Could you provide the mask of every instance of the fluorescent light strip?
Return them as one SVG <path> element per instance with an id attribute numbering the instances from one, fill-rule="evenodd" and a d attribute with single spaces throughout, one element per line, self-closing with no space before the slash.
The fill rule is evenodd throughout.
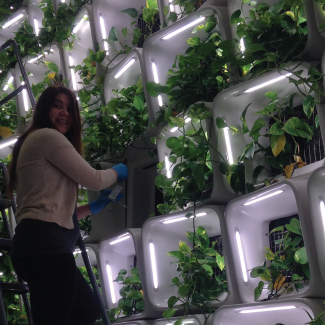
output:
<path id="1" fill-rule="evenodd" d="M 135 62 L 135 59 L 134 58 L 132 59 L 126 64 L 122 67 L 114 77 L 115 78 L 117 79 L 118 78 Z"/>
<path id="2" fill-rule="evenodd" d="M 88 18 L 88 16 L 89 15 L 85 14 L 74 28 L 73 31 L 73 33 L 77 33 L 80 28 L 85 21 L 86 18 Z"/>
<path id="3" fill-rule="evenodd" d="M 77 90 L 77 85 L 76 80 L 75 73 L 74 69 L 70 69 L 72 80 L 73 90 L 77 91 L 75 90 Z M 72 57 L 70 53 L 69 56 L 69 65 L 72 66 L 74 65 L 74 62 Z"/>
<path id="4" fill-rule="evenodd" d="M 173 0 L 169 0 L 169 4 L 170 10 L 172 12 L 176 11 L 174 9 L 174 5 L 172 3 Z"/>
<path id="5" fill-rule="evenodd" d="M 192 119 L 188 117 L 186 118 L 185 119 L 185 124 L 189 123 L 191 120 Z M 183 323 L 184 323 L 184 322 L 183 321 Z"/>
<path id="6" fill-rule="evenodd" d="M 192 219 L 194 216 L 189 217 L 191 218 L 181 217 L 168 220 L 161 222 L 164 224 L 168 224 L 178 222 L 183 220 Z M 200 213 L 195 216 L 197 217 L 199 217 L 207 215 L 207 213 L 203 212 L 204 213 Z"/>
<path id="7" fill-rule="evenodd" d="M 153 278 L 154 288 L 157 289 L 158 287 L 158 282 L 157 271 L 156 260 L 154 247 L 153 243 L 149 243 L 149 247 L 150 253 L 151 262 Z"/>
<path id="8" fill-rule="evenodd" d="M 252 313 L 265 312 L 270 311 L 283 310 L 294 309 L 297 307 L 293 306 L 285 306 L 283 307 L 276 307 L 266 308 L 250 309 L 240 311 L 239 313 Z"/>
<path id="9" fill-rule="evenodd" d="M 0 143 L 0 149 L 4 148 L 10 145 L 15 143 L 18 139 L 14 139 L 12 140 L 11 140 L 5 143 Z"/>
<path id="10" fill-rule="evenodd" d="M 244 40 L 242 37 L 240 40 L 240 49 L 242 53 L 245 51 L 245 47 Z"/>
<path id="11" fill-rule="evenodd" d="M 277 190 L 279 191 L 276 191 L 267 195 L 254 199 L 245 203 L 244 205 L 247 206 L 257 202 L 268 198 L 279 194 L 283 192 L 282 190 Z"/>
<path id="12" fill-rule="evenodd" d="M 8 80 L 6 85 L 4 86 L 3 90 L 6 91 L 9 87 L 8 83 L 9 84 L 11 84 L 13 81 L 14 77 L 12 75 Z"/>
<path id="13" fill-rule="evenodd" d="M 77 250 L 74 250 L 73 254 L 77 254 L 81 253 L 81 250 L 79 249 L 75 249 Z M 90 250 L 86 249 L 86 253 L 87 252 Z"/>
<path id="14" fill-rule="evenodd" d="M 170 132 L 172 132 L 172 133 L 178 130 L 178 127 L 175 127 L 171 129 Z"/>
<path id="15" fill-rule="evenodd" d="M 123 234 L 117 237 L 119 238 L 129 235 L 129 233 L 124 233 L 126 234 Z"/>
<path id="16" fill-rule="evenodd" d="M 28 111 L 29 110 L 29 106 L 27 94 L 27 90 L 25 88 L 22 92 L 24 105 L 25 111 Z M 21 84 L 24 85 L 25 85 L 25 83 L 23 80 Z"/>
<path id="17" fill-rule="evenodd" d="M 240 261 L 244 282 L 247 282 L 248 280 L 246 268 L 244 257 L 242 245 L 239 232 L 237 230 L 236 233 L 236 237 L 237 245 L 239 253 Z"/>
<path id="18" fill-rule="evenodd" d="M 165 166 L 167 173 L 167 178 L 171 178 L 170 164 L 169 159 L 167 154 L 165 154 Z"/>
<path id="19" fill-rule="evenodd" d="M 155 83 L 159 83 L 159 81 L 157 69 L 156 65 L 153 61 L 152 63 L 152 69 Z M 163 102 L 162 97 L 160 94 L 158 97 L 158 103 L 160 107 L 163 106 Z"/>
<path id="20" fill-rule="evenodd" d="M 22 14 L 20 14 L 14 18 L 10 20 L 1 27 L 4 29 L 10 27 L 10 26 L 19 20 L 23 17 L 25 16 Z"/>
<path id="21" fill-rule="evenodd" d="M 232 152 L 230 141 L 229 132 L 229 128 L 227 127 L 228 128 L 224 128 L 224 131 L 226 146 L 227 149 L 228 161 L 231 166 L 234 162 Z"/>
<path id="22" fill-rule="evenodd" d="M 320 208 L 322 219 L 324 231 L 325 234 L 325 208 L 324 201 L 321 199 L 320 198 L 319 205 L 320 203 Z"/>
<path id="23" fill-rule="evenodd" d="M 252 92 L 258 89 L 262 88 L 266 86 L 277 82 L 291 76 L 293 74 L 291 73 L 287 73 L 287 74 L 277 78 L 271 80 L 267 82 L 261 84 L 257 86 L 250 88 L 243 92 L 246 93 Z"/>
<path id="24" fill-rule="evenodd" d="M 200 22 L 204 20 L 206 18 L 203 16 L 194 21 L 182 27 L 171 33 L 166 35 L 167 36 L 162 37 L 163 40 L 165 40 L 169 39 L 174 36 L 187 29 L 198 24 Z"/>
<path id="25" fill-rule="evenodd" d="M 103 40 L 107 38 L 106 30 L 105 25 L 104 19 L 103 18 L 101 14 L 100 16 L 100 24 L 102 36 Z M 104 48 L 106 52 L 106 55 L 110 54 L 109 53 L 108 43 L 107 42 L 103 42 L 104 44 Z"/>
<path id="26" fill-rule="evenodd" d="M 116 303 L 116 299 L 114 287 L 113 281 L 112 277 L 111 268 L 109 264 L 106 264 L 107 275 L 108 277 L 109 284 L 111 296 L 112 303 L 114 304 Z"/>
<path id="27" fill-rule="evenodd" d="M 34 18 L 34 27 L 36 36 L 40 35 L 39 34 L 39 25 L 37 19 Z"/>
<path id="28" fill-rule="evenodd" d="M 121 238 L 111 242 L 108 244 L 112 245 L 116 244 L 130 238 L 132 236 L 129 235 L 127 236 L 125 236 Z"/>

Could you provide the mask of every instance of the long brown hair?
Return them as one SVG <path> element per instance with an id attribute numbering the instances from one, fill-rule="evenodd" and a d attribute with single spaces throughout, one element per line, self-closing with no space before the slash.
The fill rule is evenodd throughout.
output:
<path id="1" fill-rule="evenodd" d="M 69 109 L 72 119 L 72 125 L 68 132 L 64 135 L 71 143 L 79 154 L 83 155 L 83 149 L 81 135 L 81 121 L 79 107 L 75 94 L 67 88 L 60 86 L 50 86 L 42 93 L 34 109 L 32 123 L 30 127 L 16 142 L 13 149 L 11 161 L 9 167 L 9 180 L 7 190 L 8 198 L 12 198 L 16 176 L 16 172 L 17 162 L 20 150 L 25 140 L 29 134 L 35 130 L 45 128 L 50 128 L 54 129 L 53 123 L 51 121 L 49 116 L 50 110 L 54 102 L 58 95 L 63 94 L 68 96 L 70 104 Z"/>

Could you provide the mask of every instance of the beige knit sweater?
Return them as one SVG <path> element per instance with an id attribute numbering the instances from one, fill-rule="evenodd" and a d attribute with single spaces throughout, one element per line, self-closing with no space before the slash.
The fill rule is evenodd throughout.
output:
<path id="1" fill-rule="evenodd" d="M 113 184 L 117 179 L 115 171 L 111 169 L 105 170 L 97 170 L 91 167 L 78 153 L 66 137 L 54 129 L 44 128 L 35 131 L 28 136 L 24 142 L 18 157 L 16 175 L 17 176 L 15 185 L 17 196 L 17 211 L 16 216 L 18 222 L 25 218 L 37 219 L 49 222 L 55 222 L 59 225 L 68 229 L 74 229 L 72 218 L 77 199 L 77 183 L 90 190 L 101 190 L 106 188 Z"/>

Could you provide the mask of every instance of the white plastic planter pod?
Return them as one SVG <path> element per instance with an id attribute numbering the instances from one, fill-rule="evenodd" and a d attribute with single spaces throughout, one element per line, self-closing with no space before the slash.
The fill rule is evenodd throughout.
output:
<path id="1" fill-rule="evenodd" d="M 181 13 L 181 9 L 179 5 L 174 5 L 172 4 L 173 0 L 158 0 L 159 13 L 161 25 L 163 25 L 164 20 L 167 24 L 168 25 L 170 25 L 174 22 L 170 21 L 167 23 L 167 19 L 170 13 L 174 12 L 178 15 L 182 14 Z M 200 8 L 211 5 L 220 6 L 227 6 L 227 2 L 223 0 L 208 0 L 204 2 Z M 163 11 L 164 7 L 168 6 L 169 8 L 169 13 L 166 18 L 166 16 Z M 182 18 L 183 18 L 187 15 L 185 14 L 184 13 Z M 181 18 L 177 19 L 180 20 Z"/>
<path id="2" fill-rule="evenodd" d="M 184 54 L 189 47 L 187 40 L 194 36 L 202 38 L 206 35 L 204 30 L 199 30 L 196 34 L 192 34 L 193 29 L 200 24 L 204 24 L 204 17 L 208 17 L 214 14 L 219 22 L 217 28 L 220 32 L 222 39 L 229 39 L 230 36 L 229 25 L 226 15 L 227 7 L 217 6 L 212 6 L 208 5 L 201 8 L 196 12 L 153 34 L 145 40 L 143 53 L 145 64 L 145 69 L 143 78 L 144 86 L 147 82 L 151 81 L 165 85 L 168 78 L 167 71 L 171 69 L 177 55 Z M 156 114 L 164 102 L 168 103 L 168 96 L 162 95 L 157 98 L 153 97 L 146 93 L 148 104 L 150 108 L 149 115 L 150 120 L 156 119 Z M 163 39 L 167 37 L 169 39 Z"/>
<path id="3" fill-rule="evenodd" d="M 126 276 L 132 276 L 131 271 L 134 267 L 138 267 L 143 288 L 144 283 L 142 273 L 143 268 L 140 261 L 143 260 L 142 256 L 141 229 L 134 228 L 130 228 L 111 237 L 101 240 L 99 247 L 99 256 L 103 287 L 103 296 L 108 310 L 118 307 L 118 301 L 122 298 L 119 292 L 123 285 L 113 281 L 118 277 L 118 273 L 123 269 L 127 271 Z M 151 308 L 150 304 L 147 304 L 147 301 L 144 297 L 145 303 L 145 308 L 143 312 L 128 317 L 124 317 L 120 321 L 128 321 L 140 319 L 155 318 L 161 316 L 160 313 Z"/>
<path id="4" fill-rule="evenodd" d="M 325 23 L 325 13 L 323 9 L 322 8 L 322 4 L 317 2 L 315 0 L 313 1 L 314 7 L 314 9 L 316 21 L 316 27 L 317 27 L 320 34 L 324 37 L 325 37 L 325 35 L 324 28 L 320 28 L 320 25 L 324 23 Z"/>
<path id="5" fill-rule="evenodd" d="M 318 31 L 317 22 L 316 24 L 314 9 L 314 0 L 304 1 L 304 6 L 306 18 L 308 33 L 307 41 L 306 46 L 302 53 L 297 53 L 303 60 L 310 61 L 319 61 L 325 49 L 325 43 L 322 38 L 322 37 Z M 241 9 L 242 4 L 242 0 L 229 0 L 228 3 L 228 14 L 230 18 L 233 13 L 237 10 Z M 271 6 L 278 2 L 275 0 L 260 0 L 256 1 L 257 5 L 265 3 Z M 232 35 L 232 39 L 239 39 L 236 31 L 237 24 L 231 24 Z M 243 9 L 246 17 L 248 17 L 248 12 L 250 8 L 248 5 L 244 5 Z"/>
<path id="6" fill-rule="evenodd" d="M 295 299 L 287 299 L 279 301 L 274 301 L 259 303 L 228 306 L 222 307 L 215 312 L 213 316 L 213 325 L 221 325 L 225 324 L 238 325 L 246 324 L 253 325 L 273 325 L 277 324 L 294 325 L 303 325 L 310 322 L 311 320 L 307 313 L 308 312 L 313 319 L 325 309 L 321 299 L 311 299 L 297 298 Z"/>
<path id="7" fill-rule="evenodd" d="M 206 324 L 205 323 L 205 319 L 203 314 L 198 314 L 194 315 L 187 316 L 182 320 L 182 324 L 191 325 L 208 325 L 212 325 L 212 322 L 213 314 L 212 314 L 208 317 L 208 315 L 205 316 L 208 318 Z M 165 319 L 158 319 L 154 321 L 153 325 L 165 325 L 174 324 L 178 319 L 179 321 L 180 317 L 173 317 L 169 319 L 163 318 Z"/>
<path id="8" fill-rule="evenodd" d="M 325 173 L 325 168 L 324 166 L 314 171 L 311 175 L 308 182 L 308 195 L 310 203 L 312 224 L 313 224 L 313 232 L 315 237 L 317 253 L 321 271 L 322 276 L 325 282 L 325 254 L 323 249 L 325 242 L 325 210 L 324 205 L 325 201 L 325 189 L 324 185 Z"/>
<path id="9" fill-rule="evenodd" d="M 60 57 L 59 48 L 56 44 L 51 44 L 44 49 L 44 54 L 40 54 L 36 56 L 28 56 L 22 59 L 25 67 L 26 72 L 30 75 L 28 76 L 30 85 L 34 84 L 35 85 L 43 81 L 45 77 L 45 72 L 48 72 L 50 69 L 45 65 L 44 61 L 56 64 L 59 69 L 58 76 L 62 76 L 62 66 Z M 17 96 L 17 112 L 19 117 L 25 117 L 27 112 L 31 110 L 31 104 L 26 90 L 22 90 L 24 91 Z M 22 84 L 21 78 L 21 74 L 18 63 L 16 63 L 15 72 L 15 79 L 17 84 L 20 85 Z"/>
<path id="10" fill-rule="evenodd" d="M 129 321 L 118 321 L 117 323 L 121 325 L 149 325 L 153 324 L 154 320 L 147 319 L 145 320 L 133 320 L 133 319 Z"/>
<path id="11" fill-rule="evenodd" d="M 26 7 L 22 7 L 24 8 L 19 9 L 12 14 L 5 23 L 0 30 L 0 40 L 1 44 L 5 43 L 9 38 L 14 38 L 15 34 L 23 22 L 28 19 L 28 10 Z"/>
<path id="12" fill-rule="evenodd" d="M 78 73 L 73 70 L 74 69 L 69 69 L 69 66 L 73 66 L 82 65 L 83 60 L 90 54 L 89 50 L 95 51 L 96 45 L 95 39 L 93 35 L 94 33 L 93 21 L 92 21 L 89 6 L 84 6 L 79 12 L 75 18 L 75 26 L 72 32 L 80 39 L 75 39 L 73 48 L 71 51 L 67 51 L 61 48 L 60 53 L 64 63 L 64 76 L 66 76 L 69 82 L 69 89 L 76 91 L 81 89 L 84 87 L 78 83 L 82 81 Z M 98 64 L 97 67 L 98 70 Z"/>
<path id="13" fill-rule="evenodd" d="M 184 217 L 188 213 L 193 212 L 193 210 L 188 210 L 148 219 L 143 225 L 142 234 L 143 260 L 140 260 L 140 264 L 144 266 L 144 275 L 143 277 L 145 302 L 152 308 L 159 311 L 163 311 L 168 309 L 168 299 L 172 296 L 178 296 L 178 288 L 172 284 L 172 279 L 180 275 L 175 264 L 176 259 L 168 255 L 167 252 L 174 251 L 178 251 L 180 240 L 191 246 L 186 234 L 188 231 L 193 232 L 193 219 Z M 227 282 L 227 290 L 232 294 L 222 293 L 219 298 L 219 301 L 212 301 L 210 306 L 215 307 L 229 304 L 240 303 L 237 285 L 235 277 L 231 275 L 234 269 L 234 264 L 229 245 L 227 232 L 224 221 L 224 214 L 225 206 L 216 206 L 209 205 L 196 209 L 195 227 L 203 226 L 211 240 L 217 240 L 218 242 L 215 247 L 225 258 L 225 266 Z M 173 308 L 183 310 L 177 303 Z M 222 253 L 220 245 L 222 242 Z"/>
<path id="14" fill-rule="evenodd" d="M 255 121 L 260 117 L 254 113 L 261 110 L 269 104 L 271 100 L 264 95 L 268 92 L 277 92 L 279 100 L 288 95 L 296 94 L 293 101 L 293 108 L 302 105 L 304 97 L 298 90 L 294 84 L 289 82 L 289 76 L 287 71 L 272 71 L 232 87 L 221 92 L 217 95 L 213 103 L 213 111 L 214 119 L 219 117 L 226 121 L 227 125 L 237 128 L 240 132 L 239 134 L 234 134 L 227 128 L 218 131 L 218 149 L 222 156 L 227 159 L 229 164 L 233 164 L 243 152 L 244 148 L 254 140 L 249 136 L 249 132 L 243 135 L 242 128 L 241 116 L 246 106 L 250 104 L 246 114 L 246 120 L 249 131 L 251 130 Z M 311 172 L 323 164 L 324 159 L 318 155 L 315 160 L 309 158 L 308 153 L 301 150 L 300 155 L 308 164 L 302 168 L 294 170 L 293 177 L 299 176 Z M 253 160 L 245 160 L 245 171 L 246 182 L 251 182 L 255 167 L 261 165 L 267 168 L 268 164 L 265 157 L 264 153 L 260 152 L 255 155 Z M 325 117 L 323 111 L 324 104 L 316 105 L 320 123 L 321 134 L 325 134 Z M 303 71 L 301 76 L 306 77 L 308 73 L 309 64 L 303 63 L 296 68 Z M 263 183 L 264 179 L 270 176 L 269 172 L 264 169 L 257 180 L 257 184 Z M 265 147 L 269 146 L 269 138 L 265 137 L 259 137 L 259 143 Z M 224 181 L 230 192 L 233 192 L 228 183 L 224 175 Z M 261 129 L 261 134 L 266 134 L 269 130 L 265 127 Z M 270 117 L 262 116 L 268 126 Z M 287 69 L 292 69 L 297 64 L 290 64 Z M 280 174 L 277 179 L 285 179 Z M 217 133 L 217 125 L 214 123 L 215 129 Z M 291 77 L 296 79 L 295 75 Z M 301 87 L 300 90 L 304 91 Z"/>
<path id="15" fill-rule="evenodd" d="M 86 252 L 87 254 L 91 265 L 97 267 L 99 263 L 98 262 L 98 244 L 87 244 L 86 246 L 85 244 Z M 74 251 L 74 252 L 76 264 L 77 267 L 85 267 L 81 252 L 80 248 L 77 245 Z"/>
<path id="16" fill-rule="evenodd" d="M 217 151 L 212 148 L 217 148 L 217 139 L 214 132 L 212 124 L 210 119 L 206 119 L 202 124 L 205 129 L 210 136 L 210 141 L 211 147 L 209 151 L 210 153 L 213 175 L 213 189 L 209 199 L 204 199 L 204 204 L 226 204 L 237 196 L 227 190 L 221 174 L 219 170 L 219 163 L 215 162 L 219 160 L 219 155 Z M 166 146 L 166 141 L 171 137 L 175 137 L 179 138 L 182 134 L 183 130 L 176 127 L 171 127 L 166 124 L 159 131 L 157 137 L 157 147 L 159 162 L 165 161 L 165 166 L 162 172 L 169 178 L 171 178 L 173 169 L 181 160 L 180 157 L 174 165 L 167 159 L 170 155 L 171 149 Z M 191 129 L 199 130 L 200 126 L 200 123 L 193 123 L 189 117 L 186 116 L 188 111 L 184 113 L 185 122 L 184 131 L 186 132 Z M 205 106 L 212 112 L 212 103 L 204 102 Z M 179 116 L 183 117 L 183 114 Z"/>
<path id="17" fill-rule="evenodd" d="M 131 23 L 138 20 L 137 19 L 122 11 L 129 8 L 133 8 L 137 10 L 139 14 L 142 12 L 142 8 L 146 7 L 146 0 L 128 0 L 124 1 L 111 2 L 105 1 L 93 1 L 93 16 L 95 27 L 97 44 L 99 42 L 101 50 L 106 50 L 109 59 L 113 59 L 122 48 L 119 42 L 103 42 L 103 39 L 108 38 L 110 31 L 115 26 L 118 40 L 122 43 L 133 47 L 132 43 L 133 37 L 131 31 Z M 128 32 L 126 37 L 123 36 L 122 31 L 123 28 L 127 28 Z M 122 56 L 118 56 L 115 62 L 119 62 Z"/>
<path id="18" fill-rule="evenodd" d="M 236 263 L 234 272 L 238 283 L 240 297 L 243 302 L 248 303 L 254 302 L 254 291 L 261 279 L 250 277 L 250 271 L 255 267 L 263 265 L 265 258 L 265 247 L 271 247 L 269 234 L 270 230 L 270 223 L 281 218 L 295 216 L 298 214 L 302 232 L 303 239 L 306 249 L 310 272 L 310 280 L 305 282 L 303 288 L 289 294 L 285 293 L 280 296 L 279 300 L 293 298 L 305 298 L 309 297 L 318 298 L 324 297 L 325 283 L 322 277 L 316 251 L 316 243 L 312 224 L 310 221 L 310 206 L 308 198 L 307 187 L 308 176 L 283 181 L 238 198 L 230 202 L 227 206 L 225 213 L 225 218 L 229 236 L 232 254 Z M 261 300 L 267 297 L 268 290 L 264 289 L 259 299 Z"/>

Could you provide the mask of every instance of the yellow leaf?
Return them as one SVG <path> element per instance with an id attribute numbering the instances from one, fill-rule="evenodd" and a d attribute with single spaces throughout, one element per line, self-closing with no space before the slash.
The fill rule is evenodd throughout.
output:
<path id="1" fill-rule="evenodd" d="M 294 167 L 294 165 L 292 162 L 291 164 L 286 166 L 284 170 L 284 175 L 286 179 L 290 179 L 292 175 Z"/>
<path id="2" fill-rule="evenodd" d="M 140 290 L 140 292 L 142 295 L 143 296 L 144 296 L 143 291 L 144 290 Z"/>
<path id="3" fill-rule="evenodd" d="M 187 253 L 191 251 L 190 247 L 185 243 L 185 242 L 181 241 L 179 243 L 179 251 L 183 253 Z"/>
<path id="4" fill-rule="evenodd" d="M 21 313 L 20 318 L 25 319 L 27 319 L 27 316 L 22 314 Z"/>
<path id="5" fill-rule="evenodd" d="M 50 79 L 54 79 L 56 74 L 54 71 L 53 73 L 50 73 L 46 76 Z"/>
<path id="6" fill-rule="evenodd" d="M 5 127 L 0 127 L 0 135 L 4 138 L 10 137 L 12 135 L 12 131 L 9 128 Z"/>
<path id="7" fill-rule="evenodd" d="M 284 261 L 285 261 L 285 255 L 281 255 L 283 256 L 280 256 L 280 259 Z"/>
<path id="8" fill-rule="evenodd" d="M 265 247 L 265 250 L 271 254 L 273 256 L 275 256 L 275 254 L 267 247 Z"/>
<path id="9" fill-rule="evenodd" d="M 282 151 L 286 143 L 286 139 L 285 135 L 279 135 L 281 136 L 276 135 L 272 135 L 271 138 L 271 145 L 272 151 L 275 157 Z"/>
<path id="10" fill-rule="evenodd" d="M 295 156 L 295 155 L 293 156 L 295 161 L 298 168 L 301 168 L 306 165 L 306 162 L 303 162 L 300 156 Z"/>
<path id="11" fill-rule="evenodd" d="M 295 16 L 293 12 L 291 11 L 287 11 L 286 14 L 292 18 L 294 20 L 295 20 Z"/>

